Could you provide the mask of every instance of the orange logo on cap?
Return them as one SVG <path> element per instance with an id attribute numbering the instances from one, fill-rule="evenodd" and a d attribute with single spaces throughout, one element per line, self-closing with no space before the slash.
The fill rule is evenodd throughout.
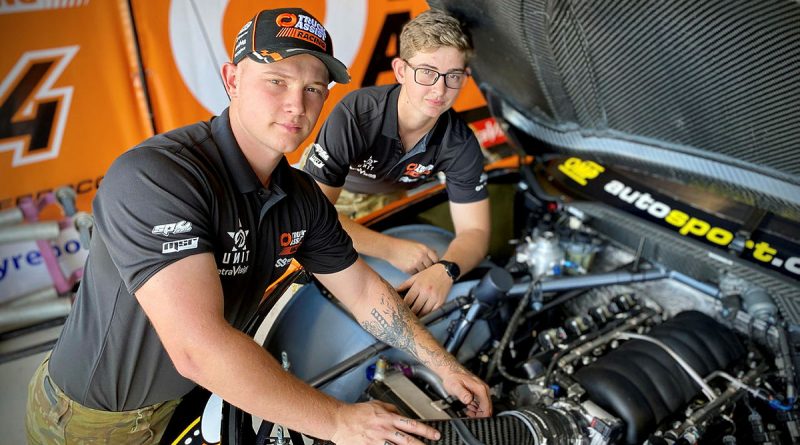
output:
<path id="1" fill-rule="evenodd" d="M 296 15 L 291 13 L 282 13 L 276 17 L 276 24 L 280 27 L 293 27 L 297 23 L 298 19 Z"/>

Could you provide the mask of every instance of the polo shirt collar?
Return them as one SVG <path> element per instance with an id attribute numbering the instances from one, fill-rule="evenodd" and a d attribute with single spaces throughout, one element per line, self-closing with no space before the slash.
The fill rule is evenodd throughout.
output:
<path id="1" fill-rule="evenodd" d="M 217 117 L 212 119 L 211 124 L 211 129 L 214 140 L 219 149 L 223 160 L 237 189 L 241 193 L 247 193 L 256 191 L 263 188 L 256 174 L 243 154 L 232 132 L 230 121 L 228 107 Z"/>

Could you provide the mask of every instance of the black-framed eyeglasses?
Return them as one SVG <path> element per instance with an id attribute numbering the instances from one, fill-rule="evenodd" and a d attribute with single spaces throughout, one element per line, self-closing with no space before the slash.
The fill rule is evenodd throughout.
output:
<path id="1" fill-rule="evenodd" d="M 453 89 L 460 89 L 464 84 L 469 75 L 469 73 L 465 71 L 457 71 L 442 73 L 436 71 L 430 68 L 424 67 L 415 67 L 406 60 L 402 59 L 414 72 L 414 79 L 416 83 L 425 86 L 432 86 L 438 81 L 440 77 L 444 78 L 445 87 Z"/>

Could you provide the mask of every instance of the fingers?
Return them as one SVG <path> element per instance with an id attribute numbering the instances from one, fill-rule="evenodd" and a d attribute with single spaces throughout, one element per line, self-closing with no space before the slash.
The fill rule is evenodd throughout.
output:
<path id="1" fill-rule="evenodd" d="M 467 393 L 463 395 L 460 399 L 465 406 L 468 417 L 489 417 L 492 413 L 492 408 L 488 388 L 484 383 L 476 379 L 472 382 L 465 382 L 465 385 L 469 385 Z"/>
<path id="2" fill-rule="evenodd" d="M 422 443 L 408 434 L 411 434 L 431 440 L 438 440 L 441 435 L 437 430 L 430 426 L 412 419 L 400 416 L 397 416 L 393 424 L 394 427 L 398 429 L 390 440 L 396 444 L 415 444 Z"/>

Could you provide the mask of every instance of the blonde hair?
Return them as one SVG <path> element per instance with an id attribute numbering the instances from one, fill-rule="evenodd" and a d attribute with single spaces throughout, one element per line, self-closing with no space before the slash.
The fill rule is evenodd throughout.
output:
<path id="1" fill-rule="evenodd" d="M 429 9 L 420 14 L 404 26 L 400 35 L 400 43 L 399 54 L 400 58 L 407 60 L 420 52 L 430 52 L 442 47 L 451 47 L 463 52 L 465 64 L 469 62 L 473 52 L 473 48 L 469 36 L 465 33 L 457 19 L 440 10 L 434 9 Z"/>

